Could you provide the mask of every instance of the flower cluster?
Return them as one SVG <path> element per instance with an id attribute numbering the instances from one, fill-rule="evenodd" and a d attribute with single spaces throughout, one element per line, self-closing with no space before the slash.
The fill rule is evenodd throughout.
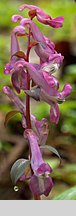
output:
<path id="1" fill-rule="evenodd" d="M 65 99 L 70 94 L 72 89 L 69 83 L 65 84 L 61 92 L 59 90 L 59 83 L 53 74 L 59 69 L 63 61 L 64 57 L 59 53 L 55 50 L 55 46 L 53 42 L 44 35 L 42 33 L 34 22 L 33 20 L 35 16 L 38 21 L 43 24 L 48 25 L 54 28 L 62 27 L 62 23 L 65 19 L 63 17 L 59 17 L 53 18 L 47 14 L 42 10 L 36 6 L 32 5 L 22 4 L 19 9 L 21 11 L 25 9 L 25 8 L 29 9 L 28 16 L 29 14 L 29 18 L 25 18 L 22 16 L 17 14 L 12 16 L 12 20 L 15 24 L 19 20 L 20 24 L 14 28 L 11 34 L 11 43 L 10 62 L 6 64 L 4 71 L 5 74 L 10 74 L 13 88 L 19 95 L 22 89 L 26 95 L 26 105 L 22 102 L 16 94 L 10 87 L 6 86 L 2 87 L 4 92 L 10 99 L 15 105 L 21 114 L 22 116 L 22 126 L 24 129 L 24 138 L 28 140 L 30 153 L 29 154 L 29 160 L 20 159 L 13 164 L 11 171 L 11 177 L 15 183 L 19 180 L 22 181 L 28 180 L 30 189 L 34 196 L 39 196 L 43 194 L 47 197 L 53 186 L 52 178 L 49 176 L 52 171 L 52 169 L 49 164 L 45 163 L 42 157 L 41 146 L 44 146 L 46 142 L 49 130 L 48 127 L 48 121 L 44 118 L 39 122 L 30 112 L 29 107 L 29 101 L 31 97 L 37 101 L 44 101 L 50 105 L 50 121 L 56 124 L 58 123 L 60 114 L 59 109 L 58 103 L 62 103 Z M 25 36 L 28 40 L 27 52 L 25 53 L 21 50 L 19 44 L 18 37 Z M 29 57 L 30 51 L 33 47 L 40 60 L 39 64 L 29 62 Z M 33 89 L 31 85 L 33 79 L 35 85 Z M 59 152 L 54 152 L 57 154 Z M 27 122 L 30 121 L 30 124 Z"/>

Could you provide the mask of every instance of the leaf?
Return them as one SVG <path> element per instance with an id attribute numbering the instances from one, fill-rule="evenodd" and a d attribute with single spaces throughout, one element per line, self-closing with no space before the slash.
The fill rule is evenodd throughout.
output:
<path id="1" fill-rule="evenodd" d="M 61 162 L 61 158 L 58 152 L 55 148 L 51 146 L 46 145 L 44 146 L 40 146 L 40 149 L 47 149 L 58 156 L 60 160 L 60 164 Z"/>
<path id="2" fill-rule="evenodd" d="M 12 182 L 15 183 L 18 181 L 21 176 L 25 173 L 26 169 L 26 167 L 27 169 L 30 164 L 30 161 L 25 159 L 18 159 L 13 165 L 11 169 L 10 175 L 11 175 Z"/>
<path id="3" fill-rule="evenodd" d="M 27 58 L 24 52 L 23 51 L 19 51 L 17 52 L 11 57 L 16 56 L 22 58 L 26 61 Z"/>
<path id="4" fill-rule="evenodd" d="M 76 200 L 76 186 L 75 186 L 71 188 L 62 193 L 56 197 L 55 196 L 54 200 Z"/>
<path id="5" fill-rule="evenodd" d="M 4 126 L 6 127 L 7 124 L 10 119 L 18 113 L 20 112 L 17 110 L 13 110 L 15 111 L 11 111 L 7 113 L 5 117 Z"/>

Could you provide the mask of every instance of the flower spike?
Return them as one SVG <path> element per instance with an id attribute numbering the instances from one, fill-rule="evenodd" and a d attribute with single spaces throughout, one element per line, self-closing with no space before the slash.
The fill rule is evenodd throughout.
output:
<path id="1" fill-rule="evenodd" d="M 20 6 L 19 11 L 23 11 L 26 7 L 28 10 L 29 19 L 21 15 L 17 14 L 13 15 L 11 19 L 16 25 L 17 20 L 19 23 L 12 31 L 11 35 L 10 56 L 10 62 L 6 64 L 4 71 L 5 74 L 10 74 L 12 83 L 12 87 L 6 86 L 3 87 L 3 91 L 17 108 L 17 110 L 11 111 L 7 113 L 5 120 L 5 126 L 12 117 L 20 111 L 21 117 L 21 123 L 24 130 L 23 136 L 25 140 L 26 139 L 29 146 L 29 151 L 28 158 L 26 159 L 21 158 L 16 161 L 12 167 L 11 172 L 11 178 L 14 184 L 20 181 L 24 182 L 27 180 L 29 184 L 29 188 L 31 191 L 35 199 L 38 199 L 42 195 L 48 196 L 54 185 L 51 176 L 52 168 L 49 164 L 44 161 L 41 150 L 45 149 L 45 148 L 54 153 L 59 157 L 61 162 L 61 158 L 58 152 L 54 147 L 46 145 L 46 142 L 48 137 L 49 129 L 48 120 L 44 118 L 40 120 L 36 119 L 36 117 L 30 113 L 30 97 L 37 101 L 42 101 L 50 105 L 50 119 L 51 123 L 58 124 L 60 115 L 59 104 L 65 101 L 66 97 L 70 95 L 72 88 L 68 82 L 63 87 L 62 91 L 60 91 L 60 85 L 58 80 L 53 74 L 59 70 L 63 61 L 64 57 L 59 53 L 55 49 L 55 44 L 48 38 L 43 34 L 34 22 L 34 17 L 36 17 L 39 22 L 45 25 L 48 25 L 54 28 L 58 28 L 62 27 L 64 19 L 62 16 L 57 17 L 53 18 L 38 7 L 33 5 L 24 4 Z M 23 37 L 21 36 L 27 37 L 27 47 L 26 52 L 21 49 L 18 37 Z M 30 60 L 30 52 L 33 47 L 34 50 L 39 59 L 39 63 L 32 63 Z M 25 102 L 21 101 L 20 97 L 13 91 L 13 87 L 18 94 L 20 94 L 22 90 L 26 95 Z"/>

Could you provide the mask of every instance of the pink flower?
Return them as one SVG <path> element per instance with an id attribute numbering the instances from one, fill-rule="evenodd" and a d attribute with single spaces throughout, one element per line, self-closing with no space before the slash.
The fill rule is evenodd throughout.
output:
<path id="1" fill-rule="evenodd" d="M 25 63 L 25 68 L 27 68 L 29 73 L 31 77 L 38 86 L 39 87 L 33 90 L 34 91 L 30 90 L 25 90 L 25 91 L 28 95 L 32 97 L 36 100 L 36 99 L 38 100 L 42 100 L 46 102 L 50 105 L 51 105 L 50 112 L 50 118 L 51 122 L 55 123 L 56 124 L 58 123 L 60 114 L 59 110 L 58 103 L 62 103 L 65 99 L 70 94 L 72 90 L 72 88 L 70 84 L 65 84 L 62 91 L 60 93 L 59 90 L 59 84 L 57 80 L 54 76 L 49 74 L 48 72 L 41 70 L 39 71 L 35 69 L 37 68 L 35 68 L 29 63 Z"/>
<path id="2" fill-rule="evenodd" d="M 31 127 L 35 134 L 36 134 L 37 140 L 39 145 L 45 145 L 48 135 L 49 131 L 48 122 L 48 120 L 44 118 L 41 119 L 41 121 L 37 120 L 35 116 L 31 114 L 30 118 L 31 116 Z M 23 128 L 25 128 L 26 130 L 27 126 L 26 123 L 26 119 L 24 115 L 22 117 L 22 124 Z"/>
<path id="3" fill-rule="evenodd" d="M 22 36 L 26 34 L 25 32 L 25 28 L 22 26 L 17 26 L 17 28 L 16 26 L 12 32 L 11 37 L 11 56 L 10 63 L 6 64 L 4 71 L 5 74 L 10 74 L 11 76 L 12 83 L 14 87 L 18 94 L 19 92 L 20 94 L 20 90 L 23 89 L 23 90 L 26 89 L 27 83 L 27 75 L 24 70 L 23 67 L 23 65 L 21 64 L 19 64 L 19 60 L 21 59 L 20 57 L 13 55 L 16 53 L 20 51 L 20 49 L 18 41 L 17 36 Z M 18 64 L 18 66 L 14 69 L 16 61 Z M 23 61 L 24 63 L 24 58 Z"/>
<path id="4" fill-rule="evenodd" d="M 58 62 L 60 66 L 62 62 L 64 58 L 64 57 L 57 53 L 54 48 L 55 48 L 54 44 L 46 37 L 45 37 L 39 29 L 34 22 L 26 18 L 22 18 L 20 22 L 20 25 L 24 27 L 25 26 L 27 28 L 29 28 L 30 26 L 31 30 L 33 39 L 37 41 L 38 43 L 37 45 L 36 43 L 35 50 L 36 54 L 40 57 L 40 61 L 41 63 L 48 62 L 52 62 L 52 58 L 55 63 L 56 60 L 54 59 L 58 59 Z"/>
<path id="5" fill-rule="evenodd" d="M 54 28 L 58 28 L 63 26 L 62 23 L 64 21 L 64 17 L 60 16 L 60 17 L 53 18 L 47 14 L 41 9 L 39 7 L 32 5 L 24 4 L 20 6 L 19 10 L 22 11 L 26 8 L 30 9 L 29 10 L 29 15 L 32 20 L 36 15 L 38 21 L 46 25 L 52 26 Z"/>
<path id="6" fill-rule="evenodd" d="M 30 184 L 29 185 L 31 190 L 34 195 L 40 195 L 44 194 L 44 195 L 48 196 L 48 195 L 51 190 L 53 186 L 53 183 L 51 177 L 49 177 L 49 175 L 52 171 L 52 168 L 48 165 L 50 164 L 48 164 L 43 161 L 41 152 L 38 144 L 36 135 L 35 134 L 31 129 L 26 129 L 24 133 L 24 137 L 28 139 L 31 151 L 31 166 L 34 173 L 31 177 L 30 182 Z"/>
<path id="7" fill-rule="evenodd" d="M 40 121 L 37 120 L 35 116 L 31 114 L 31 125 L 32 129 L 36 135 L 38 143 L 40 144 L 38 145 L 44 145 L 46 142 L 48 135 L 49 132 L 48 123 L 47 119 L 44 118 Z M 6 86 L 3 87 L 3 92 L 8 96 L 11 101 L 17 108 L 22 115 L 22 126 L 25 130 L 27 128 L 26 121 L 26 106 L 24 104 L 10 87 Z"/>
<path id="8" fill-rule="evenodd" d="M 3 91 L 9 98 L 17 108 L 20 112 L 22 114 L 24 114 L 26 109 L 26 107 L 16 94 L 15 94 L 11 88 L 7 86 L 4 86 L 3 89 Z"/>
<path id="9" fill-rule="evenodd" d="M 29 180 L 29 185 L 30 189 L 34 196 L 39 196 L 44 194 L 46 197 L 49 194 L 53 186 L 53 182 L 50 176 L 49 176 L 52 171 L 52 169 L 48 163 L 45 163 L 42 157 L 42 156 L 39 145 L 38 144 L 37 137 L 35 133 L 30 129 L 26 129 L 24 132 L 24 137 L 28 140 L 29 144 L 29 146 L 31 154 L 31 158 L 30 160 L 22 159 L 18 159 L 13 165 L 11 169 L 11 178 L 14 184 L 15 182 L 15 185 L 18 180 L 23 181 Z"/>
<path id="10" fill-rule="evenodd" d="M 24 27 L 29 29 L 30 27 L 31 31 L 32 35 L 31 35 L 34 40 L 38 42 L 35 47 L 35 51 L 36 53 L 40 58 L 40 62 L 42 63 L 46 62 L 50 62 L 54 61 L 54 64 L 57 58 L 58 60 L 59 66 L 60 66 L 64 58 L 59 52 L 59 54 L 55 51 L 55 47 L 54 43 L 49 40 L 51 39 L 49 39 L 45 36 L 44 36 L 40 30 L 32 20 L 25 18 L 21 17 L 23 16 L 18 15 L 14 15 L 12 18 L 13 23 L 14 22 L 18 22 L 16 21 L 20 20 L 20 25 Z"/>
<path id="11" fill-rule="evenodd" d="M 12 112 L 7 114 L 5 121 L 7 123 L 8 119 L 18 112 L 20 112 L 22 116 L 21 124 L 24 129 L 24 138 L 28 141 L 29 147 L 29 152 L 28 159 L 18 159 L 12 167 L 11 172 L 11 179 L 15 184 L 18 180 L 23 181 L 28 180 L 29 185 L 30 189 L 34 196 L 39 196 L 43 195 L 48 196 L 53 186 L 53 182 L 51 176 L 52 169 L 50 165 L 43 160 L 42 154 L 41 150 L 45 148 L 54 153 L 58 156 L 61 162 L 60 156 L 56 149 L 50 146 L 45 145 L 48 135 L 49 130 L 48 123 L 47 119 L 43 118 L 42 117 L 41 121 L 37 120 L 35 116 L 30 113 L 30 96 L 37 101 L 44 101 L 50 105 L 50 118 L 51 122 L 57 124 L 59 120 L 60 113 L 58 104 L 64 102 L 66 97 L 68 97 L 72 90 L 72 88 L 69 83 L 65 84 L 61 92 L 59 90 L 59 83 L 57 79 L 52 74 L 59 69 L 63 61 L 64 57 L 59 53 L 55 50 L 55 46 L 53 42 L 44 35 L 42 33 L 33 21 L 33 18 L 36 17 L 38 21 L 46 25 L 52 26 L 53 28 L 57 28 L 61 27 L 64 20 L 62 16 L 54 18 L 47 14 L 41 9 L 39 7 L 32 5 L 25 4 L 21 5 L 19 10 L 22 11 L 26 8 L 30 10 L 28 13 L 30 18 L 29 19 L 17 14 L 12 16 L 12 21 L 15 23 L 20 20 L 20 25 L 15 27 L 12 32 L 11 37 L 10 60 L 10 62 L 6 64 L 4 71 L 5 74 L 10 74 L 13 87 L 17 91 L 18 95 L 22 89 L 26 94 L 26 106 L 10 87 L 6 86 L 3 87 L 3 91 L 9 98 L 12 102 L 17 107 L 18 111 Z M 18 40 L 18 36 L 27 36 L 27 48 L 26 55 L 20 48 Z M 39 64 L 29 63 L 29 59 L 30 51 L 33 46 L 34 49 L 39 58 L 40 62 Z M 31 88 L 31 84 L 30 80 L 34 82 L 34 88 Z"/>

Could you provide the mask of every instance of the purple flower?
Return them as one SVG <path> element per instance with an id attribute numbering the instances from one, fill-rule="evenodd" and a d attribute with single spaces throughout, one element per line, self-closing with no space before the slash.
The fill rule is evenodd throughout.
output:
<path id="1" fill-rule="evenodd" d="M 35 99 L 40 100 L 42 100 L 46 102 L 50 105 L 51 105 L 50 114 L 50 118 L 51 122 L 55 123 L 57 124 L 59 120 L 60 113 L 59 110 L 58 103 L 62 103 L 65 99 L 70 94 L 72 90 L 72 86 L 71 88 L 70 84 L 65 84 L 65 85 L 62 91 L 61 92 L 57 91 L 59 90 L 59 84 L 56 78 L 52 75 L 51 75 L 47 72 L 42 70 L 42 69 L 38 71 L 32 64 L 27 62 L 23 62 L 23 65 L 25 69 L 29 71 L 30 76 L 36 84 L 37 86 L 38 84 L 39 88 L 32 90 L 34 91 L 25 90 L 25 92 Z M 18 62 L 20 63 L 23 61 Z M 17 62 L 16 64 L 18 64 Z"/>
<path id="2" fill-rule="evenodd" d="M 44 118 L 40 121 L 37 120 L 35 116 L 31 114 L 31 125 L 32 129 L 35 133 L 36 134 L 39 145 L 44 145 L 46 142 L 48 135 L 49 130 L 48 126 L 48 122 L 47 119 Z M 26 119 L 26 106 L 24 104 L 19 98 L 12 90 L 10 87 L 6 86 L 4 86 L 3 89 L 3 91 L 9 98 L 17 108 L 22 115 L 22 126 L 25 130 L 27 128 Z"/>
<path id="3" fill-rule="evenodd" d="M 11 171 L 11 176 L 13 183 L 16 183 L 18 180 L 23 181 L 29 180 L 29 185 L 30 189 L 34 196 L 39 196 L 44 194 L 46 197 L 49 194 L 53 186 L 53 183 L 51 177 L 49 176 L 52 171 L 52 169 L 49 165 L 49 164 L 44 162 L 38 143 L 36 134 L 30 129 L 26 129 L 24 132 L 24 137 L 27 138 L 28 142 L 29 142 L 29 146 L 31 154 L 31 158 L 30 160 L 22 159 L 18 159 L 13 165 Z"/>
<path id="4" fill-rule="evenodd" d="M 49 175 L 52 171 L 52 168 L 48 165 L 50 164 L 45 163 L 43 160 L 41 152 L 38 144 L 36 135 L 31 129 L 27 129 L 26 131 L 25 129 L 24 136 L 26 139 L 26 136 L 29 142 L 31 153 L 31 166 L 33 173 L 33 175 L 31 177 L 29 186 L 33 194 L 36 196 L 44 194 L 44 195 L 48 196 L 48 195 L 51 190 L 53 186 L 53 183 L 51 177 L 49 177 Z"/>
<path id="5" fill-rule="evenodd" d="M 13 23 L 14 22 L 21 21 L 21 19 L 24 17 L 20 15 L 13 15 L 11 19 Z"/>
<path id="6" fill-rule="evenodd" d="M 25 92 L 27 92 L 31 96 L 36 95 L 35 96 L 35 100 L 37 96 L 37 101 L 39 96 L 41 100 L 43 100 L 49 103 L 49 105 L 52 101 L 54 103 L 56 102 L 61 103 L 64 99 L 65 101 L 65 97 L 69 96 L 70 92 L 71 94 L 72 88 L 70 85 L 71 84 L 65 84 L 63 89 L 60 93 L 58 90 L 59 90 L 59 84 L 56 78 L 52 75 L 51 75 L 45 71 L 41 70 L 43 69 L 37 70 L 36 69 L 31 63 L 26 62 L 25 61 L 24 66 L 28 71 L 30 75 L 30 76 L 34 81 L 40 88 L 40 91 L 39 88 L 36 90 L 36 94 L 34 90 L 33 89 L 33 94 L 31 95 L 30 93 L 27 89 Z M 57 105 L 56 108 L 57 110 Z"/>
<path id="7" fill-rule="evenodd" d="M 54 28 L 58 28 L 63 26 L 62 23 L 64 21 L 64 17 L 60 16 L 60 17 L 53 18 L 47 14 L 42 10 L 38 7 L 33 5 L 24 4 L 20 6 L 19 10 L 22 11 L 26 8 L 30 9 L 29 10 L 29 15 L 32 20 L 35 16 L 36 16 L 39 22 L 40 22 L 46 25 L 52 26 Z"/>
<path id="8" fill-rule="evenodd" d="M 38 121 L 34 115 L 30 114 L 30 98 L 31 97 L 37 101 L 44 101 L 50 105 L 50 118 L 51 122 L 57 124 L 59 120 L 60 113 L 58 104 L 63 102 L 67 96 L 71 93 L 72 89 L 69 83 L 65 84 L 61 92 L 59 90 L 60 86 L 58 80 L 52 74 L 59 69 L 63 61 L 64 57 L 59 53 L 55 50 L 55 46 L 53 42 L 44 35 L 42 33 L 33 21 L 32 21 L 35 16 L 38 21 L 46 25 L 52 26 L 53 28 L 57 28 L 61 27 L 64 20 L 63 16 L 59 17 L 53 18 L 47 14 L 41 9 L 39 7 L 32 5 L 25 4 L 21 5 L 19 10 L 22 11 L 26 8 L 30 10 L 28 13 L 30 18 L 29 19 L 17 14 L 12 16 L 12 21 L 15 23 L 20 20 L 20 25 L 15 27 L 12 32 L 11 37 L 11 41 L 10 62 L 6 64 L 4 71 L 5 74 L 10 74 L 13 87 L 14 87 L 18 94 L 23 90 L 26 94 L 30 96 L 26 96 L 26 106 L 13 91 L 10 87 L 6 86 L 3 87 L 3 91 L 9 98 L 14 104 L 22 115 L 22 119 L 21 122 L 24 129 L 24 138 L 28 141 L 29 145 L 29 154 L 28 159 L 18 159 L 12 167 L 11 172 L 11 177 L 15 184 L 18 180 L 23 181 L 28 180 L 30 189 L 34 196 L 38 196 L 43 195 L 48 196 L 53 186 L 53 182 L 50 175 L 51 175 L 52 169 L 49 164 L 44 161 L 42 157 L 41 149 L 45 149 L 45 148 L 54 153 L 61 159 L 59 154 L 56 149 L 50 146 L 45 145 L 48 135 L 49 130 L 48 125 L 48 121 L 44 118 Z M 18 36 L 27 36 L 28 43 L 27 44 L 27 49 L 26 54 L 22 51 L 21 51 L 18 40 Z M 40 64 L 29 63 L 29 59 L 30 51 L 33 46 L 35 51 L 38 56 L 39 56 Z M 7 124 L 8 120 L 18 112 L 18 111 L 14 110 L 16 111 L 12 111 L 6 115 L 5 123 Z M 34 82 L 34 88 L 31 88 L 31 84 L 30 80 Z"/>
<path id="9" fill-rule="evenodd" d="M 38 196 L 43 195 L 48 196 L 53 186 L 53 183 L 51 177 L 47 176 L 48 175 L 43 176 L 39 176 L 39 177 L 35 175 L 34 174 L 31 178 L 30 185 L 29 184 L 31 192 L 35 195 L 33 196 Z"/>
<path id="10" fill-rule="evenodd" d="M 48 62 L 52 62 L 53 59 L 54 63 L 55 63 L 57 59 L 57 61 L 59 64 L 59 66 L 62 62 L 64 58 L 64 57 L 57 53 L 54 48 L 55 48 L 54 44 L 46 37 L 45 37 L 39 29 L 34 22 L 26 18 L 22 18 L 24 19 L 21 19 L 20 24 L 21 26 L 25 26 L 25 27 L 29 28 L 29 26 L 30 26 L 33 38 L 35 40 L 38 42 L 35 47 L 35 51 L 38 56 L 40 57 L 40 61 L 41 63 Z"/>
<path id="11" fill-rule="evenodd" d="M 55 64 L 56 60 L 58 61 L 59 65 L 60 66 L 64 58 L 64 57 L 60 55 L 62 54 L 58 54 L 55 50 L 55 46 L 54 43 L 50 41 L 51 40 L 46 37 L 46 35 L 45 37 L 33 21 L 26 18 L 21 17 L 23 16 L 18 15 L 14 15 L 12 18 L 13 23 L 14 22 L 18 22 L 16 21 L 20 20 L 20 25 L 24 27 L 24 26 L 29 29 L 30 28 L 31 30 L 33 39 L 38 42 L 35 47 L 35 51 L 38 56 L 40 57 L 40 61 L 41 63 L 48 62 L 52 62 L 52 58 Z"/>
<path id="12" fill-rule="evenodd" d="M 70 94 L 72 90 L 72 86 L 71 88 L 70 84 L 67 84 L 65 85 L 67 90 L 65 93 L 64 88 L 63 88 L 62 92 L 58 92 L 58 90 L 54 92 L 54 90 L 55 89 L 51 88 L 49 93 L 48 93 L 46 88 L 46 92 L 44 89 L 40 88 L 41 89 L 40 94 L 40 100 L 41 100 L 48 103 L 50 106 L 51 104 L 50 111 L 50 118 L 51 122 L 57 124 L 59 120 L 60 115 L 59 106 L 58 108 L 58 103 L 62 103 L 65 99 Z M 27 91 L 29 90 L 25 91 L 32 97 L 34 98 L 33 95 L 32 91 Z M 36 93 L 37 95 L 37 91 L 36 89 Z M 35 98 L 36 100 L 36 97 Z"/>
<path id="13" fill-rule="evenodd" d="M 42 33 L 39 29 L 34 22 L 26 18 L 22 18 L 24 19 L 21 19 L 20 24 L 22 26 L 24 26 L 28 28 L 30 27 L 31 29 L 33 39 L 39 43 L 35 46 L 35 51 L 36 53 L 40 58 L 42 62 L 45 62 L 47 60 L 51 53 L 50 50 L 49 46 L 47 46 L 46 41 L 43 34 Z"/>
<path id="14" fill-rule="evenodd" d="M 16 26 L 12 32 L 11 37 L 11 56 L 10 63 L 6 64 L 4 71 L 5 74 L 10 74 L 11 76 L 12 83 L 14 87 L 17 92 L 17 93 L 21 93 L 20 92 L 21 89 L 25 90 L 27 85 L 27 75 L 24 70 L 23 68 L 23 64 L 19 64 L 19 60 L 21 59 L 20 57 L 13 55 L 16 53 L 20 51 L 19 45 L 18 41 L 17 36 L 21 36 L 25 35 L 25 28 L 22 26 L 17 26 L 17 28 Z M 16 68 L 15 69 L 15 65 L 16 61 L 18 63 Z M 24 58 L 22 61 L 24 62 Z"/>
<path id="15" fill-rule="evenodd" d="M 10 87 L 6 86 L 4 86 L 3 89 L 3 91 L 9 98 L 17 108 L 20 112 L 22 114 L 24 114 L 26 110 L 26 107 L 16 94 L 14 93 Z"/>
<path id="16" fill-rule="evenodd" d="M 57 124 L 59 120 L 59 116 L 60 114 L 59 110 L 58 103 L 62 103 L 65 99 L 70 94 L 72 90 L 72 86 L 71 88 L 70 84 L 65 84 L 62 91 L 61 92 L 57 91 L 59 90 L 59 84 L 57 80 L 54 76 L 49 74 L 48 72 L 40 70 L 41 71 L 36 70 L 30 63 L 25 63 L 25 67 L 27 68 L 29 73 L 31 77 L 34 81 L 39 87 L 35 89 L 30 91 L 28 90 L 26 90 L 26 93 L 35 99 L 37 98 L 37 100 L 42 100 L 46 102 L 50 105 L 51 105 L 50 114 L 50 118 L 51 122 L 55 123 Z"/>
<path id="17" fill-rule="evenodd" d="M 36 134 L 37 140 L 39 145 L 45 145 L 48 135 L 49 132 L 48 121 L 47 119 L 43 118 L 41 121 L 37 120 L 35 116 L 31 114 L 30 118 L 31 116 L 31 127 L 35 134 Z M 25 128 L 27 128 L 26 122 L 26 119 L 24 115 L 22 117 L 22 124 L 23 128 L 27 129 Z"/>

